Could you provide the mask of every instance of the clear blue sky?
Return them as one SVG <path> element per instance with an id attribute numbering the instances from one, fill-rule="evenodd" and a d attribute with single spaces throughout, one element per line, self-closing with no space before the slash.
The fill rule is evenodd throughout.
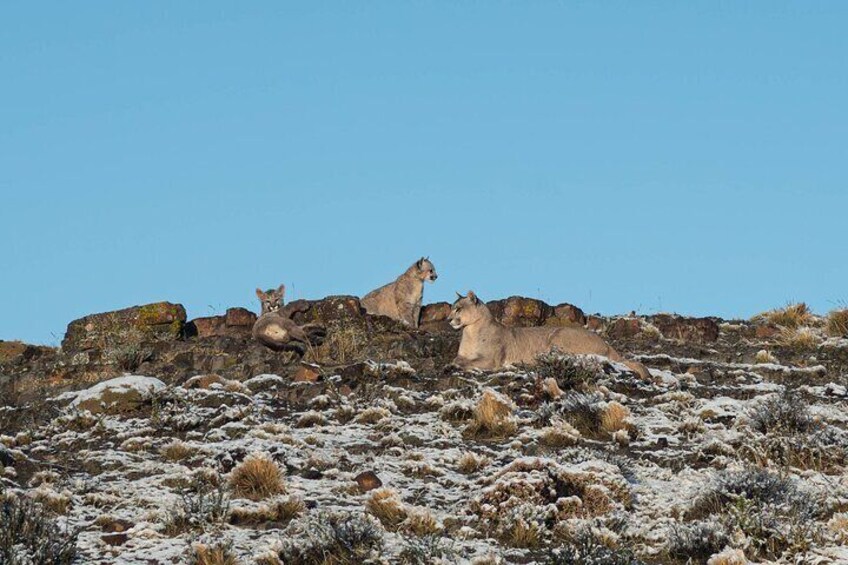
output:
<path id="1" fill-rule="evenodd" d="M 425 302 L 451 299 L 455 290 L 475 289 L 485 299 L 522 294 L 606 313 L 671 311 L 741 317 L 797 299 L 825 312 L 848 297 L 846 230 L 848 162 L 848 4 L 841 2 L 118 2 L 5 2 L 0 13 L 0 338 L 57 343 L 71 318 L 160 299 L 181 302 L 193 318 L 241 305 L 257 309 L 253 288 L 287 283 L 291 298 L 363 293 L 392 279 L 421 254 L 430 254 L 442 276 L 425 290 Z"/>

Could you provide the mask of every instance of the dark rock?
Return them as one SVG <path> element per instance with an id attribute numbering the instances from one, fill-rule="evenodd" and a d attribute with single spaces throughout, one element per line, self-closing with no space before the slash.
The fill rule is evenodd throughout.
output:
<path id="1" fill-rule="evenodd" d="M 202 317 L 194 319 L 187 324 L 187 330 L 186 334 L 190 337 L 204 338 L 213 336 L 226 335 L 226 318 L 223 316 L 210 316 L 208 317 Z"/>
<path id="2" fill-rule="evenodd" d="M 366 471 L 357 475 L 354 479 L 359 487 L 360 491 L 364 493 L 377 488 L 380 488 L 383 484 L 380 478 L 372 471 Z"/>
<path id="3" fill-rule="evenodd" d="M 420 328 L 427 331 L 450 331 L 451 327 L 447 321 L 451 310 L 451 305 L 446 302 L 438 302 L 440 303 L 429 304 L 422 307 L 420 318 Z"/>
<path id="4" fill-rule="evenodd" d="M 718 323 L 712 318 L 692 318 L 666 314 L 659 314 L 649 318 L 650 322 L 660 330 L 665 338 L 702 343 L 714 342 L 718 339 L 720 330 Z"/>
<path id="5" fill-rule="evenodd" d="M 257 319 L 256 314 L 244 308 L 230 308 L 226 311 L 225 320 L 226 326 L 230 328 L 239 327 L 251 329 Z"/>
<path id="6" fill-rule="evenodd" d="M 127 533 L 123 532 L 119 532 L 115 533 L 105 534 L 101 535 L 101 540 L 108 545 L 113 546 L 118 546 L 122 545 L 128 541 L 129 537 Z"/>
<path id="7" fill-rule="evenodd" d="M 587 317 L 586 325 L 587 329 L 594 331 L 603 331 L 606 325 L 606 321 L 602 317 L 592 315 Z"/>
<path id="8" fill-rule="evenodd" d="M 615 339 L 620 339 L 631 338 L 637 335 L 641 332 L 641 327 L 640 320 L 636 318 L 618 318 L 608 327 L 606 332 L 609 337 Z"/>

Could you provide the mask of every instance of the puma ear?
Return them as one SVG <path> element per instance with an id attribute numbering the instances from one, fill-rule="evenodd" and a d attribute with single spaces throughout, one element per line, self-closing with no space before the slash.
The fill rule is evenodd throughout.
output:
<path id="1" fill-rule="evenodd" d="M 474 302 L 475 304 L 479 304 L 479 300 L 475 293 L 473 291 L 469 290 L 467 294 L 467 298 L 468 298 Z"/>
<path id="2" fill-rule="evenodd" d="M 456 290 L 457 299 L 461 299 L 465 297 L 460 293 L 457 291 Z"/>
<path id="3" fill-rule="evenodd" d="M 418 269 L 421 269 L 423 265 L 423 261 L 426 259 L 423 257 L 422 257 L 417 261 L 416 265 Z"/>
<path id="4" fill-rule="evenodd" d="M 256 295 L 260 300 L 264 299 L 265 295 L 263 291 L 261 289 L 257 288 L 256 289 Z"/>
<path id="5" fill-rule="evenodd" d="M 284 297 L 285 293 L 285 286 L 286 285 L 282 284 L 278 287 L 278 291 L 280 294 L 281 298 Z"/>

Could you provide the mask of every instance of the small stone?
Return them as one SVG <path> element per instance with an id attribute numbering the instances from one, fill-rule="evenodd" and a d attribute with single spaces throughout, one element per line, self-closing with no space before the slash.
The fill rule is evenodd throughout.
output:
<path id="1" fill-rule="evenodd" d="M 102 534 L 101 537 L 102 541 L 111 546 L 118 546 L 122 545 L 128 541 L 128 534 L 123 532 L 116 532 L 118 533 Z"/>
<path id="2" fill-rule="evenodd" d="M 357 475 L 354 479 L 362 492 L 367 492 L 374 489 L 379 488 L 384 484 L 379 477 L 372 471 L 366 471 Z"/>
<path id="3" fill-rule="evenodd" d="M 293 376 L 293 382 L 317 382 L 320 378 L 320 374 L 317 367 L 308 365 L 301 365 Z"/>

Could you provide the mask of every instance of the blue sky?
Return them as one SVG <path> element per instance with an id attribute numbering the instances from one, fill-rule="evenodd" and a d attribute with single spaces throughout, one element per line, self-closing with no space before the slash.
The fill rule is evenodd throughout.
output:
<path id="1" fill-rule="evenodd" d="M 687 314 L 744 317 L 791 300 L 804 300 L 823 312 L 848 299 L 845 222 L 848 199 L 848 46 L 844 34 L 848 5 L 838 2 L 251 2 L 5 2 L 0 8 L 0 338 L 56 344 L 69 321 L 86 314 L 159 300 L 181 302 L 193 318 L 241 305 L 257 309 L 253 288 L 287 283 L 290 298 L 363 293 L 392 279 L 421 254 L 430 255 L 442 276 L 425 290 L 425 301 L 448 300 L 456 290 L 474 289 L 485 299 L 522 294 L 604 313 L 674 311 Z"/>

